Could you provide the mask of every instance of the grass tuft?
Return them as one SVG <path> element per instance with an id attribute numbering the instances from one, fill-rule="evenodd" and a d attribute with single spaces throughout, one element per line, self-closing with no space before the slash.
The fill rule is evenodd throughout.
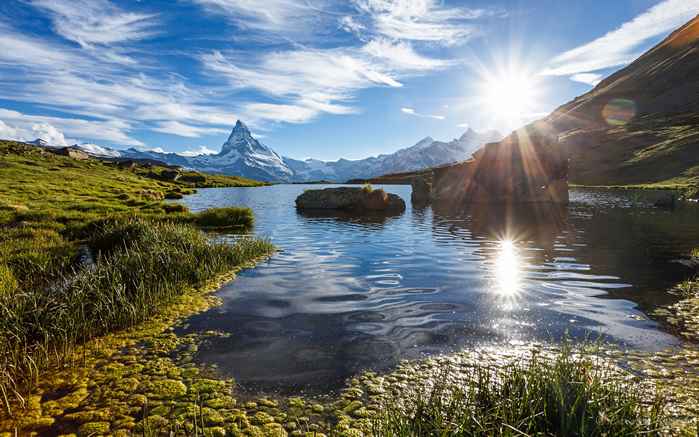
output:
<path id="1" fill-rule="evenodd" d="M 9 398 L 23 399 L 20 389 L 32 390 L 36 385 L 37 371 L 53 361 L 60 361 L 69 357 L 75 345 L 110 331 L 134 325 L 156 313 L 187 286 L 205 281 L 254 259 L 270 253 L 274 248 L 269 240 L 256 237 L 237 238 L 233 243 L 214 238 L 190 225 L 165 222 L 157 223 L 138 217 L 107 223 L 89 245 L 98 252 L 98 262 L 74 275 L 48 286 L 12 290 L 13 276 L 5 269 L 0 271 L 0 286 L 11 291 L 0 293 L 0 400 L 9 410 Z"/>
<path id="2" fill-rule="evenodd" d="M 614 435 L 636 435 L 659 432 L 661 424 L 663 399 L 658 392 L 650 398 L 612 363 L 599 358 L 599 349 L 585 345 L 579 350 L 574 350 L 569 340 L 565 338 L 560 352 L 552 357 L 532 354 L 531 358 L 487 363 L 479 361 L 452 362 L 442 366 L 431 375 L 420 373 L 393 386 L 382 398 L 381 406 L 365 431 L 374 436 L 478 436 L 559 435 L 563 436 Z"/>
<path id="3" fill-rule="evenodd" d="M 203 211 L 196 215 L 195 222 L 198 226 L 213 227 L 226 227 L 241 226 L 248 227 L 253 224 L 254 219 L 252 211 L 248 208 L 236 206 L 222 207 L 208 209 Z"/>

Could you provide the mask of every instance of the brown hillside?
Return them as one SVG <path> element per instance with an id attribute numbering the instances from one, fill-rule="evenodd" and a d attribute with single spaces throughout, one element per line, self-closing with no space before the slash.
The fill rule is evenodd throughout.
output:
<path id="1" fill-rule="evenodd" d="M 589 92 L 558 108 L 546 118 L 533 123 L 535 128 L 558 133 L 560 143 L 571 147 L 570 178 L 570 183 L 588 185 L 633 184 L 651 183 L 674 180 L 680 183 L 699 182 L 699 16 L 697 16 L 628 66 L 605 79 Z"/>

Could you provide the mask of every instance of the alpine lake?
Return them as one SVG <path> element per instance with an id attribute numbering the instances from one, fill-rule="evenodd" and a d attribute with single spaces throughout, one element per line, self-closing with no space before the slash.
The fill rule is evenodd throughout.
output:
<path id="1" fill-rule="evenodd" d="M 699 203 L 684 202 L 671 209 L 652 206 L 663 192 L 643 190 L 572 188 L 568 205 L 532 204 L 498 205 L 491 204 L 411 206 L 409 186 L 389 185 L 381 187 L 406 199 L 407 210 L 401 214 L 359 213 L 328 210 L 296 210 L 294 200 L 305 189 L 320 189 L 339 185 L 277 185 L 264 187 L 204 189 L 179 201 L 197 212 L 211 207 L 237 205 L 250 207 L 255 215 L 254 233 L 269 237 L 281 252 L 259 266 L 241 272 L 216 292 L 220 305 L 186 319 L 173 330 L 178 337 L 205 332 L 220 332 L 202 344 L 192 358 L 196 364 L 214 365 L 222 377 L 234 379 L 237 393 L 254 399 L 263 396 L 316 396 L 337 394 L 356 374 L 388 371 L 403 360 L 419 359 L 471 348 L 513 350 L 533 344 L 550 344 L 564 337 L 592 341 L 601 336 L 612 349 L 632 354 L 623 366 L 634 373 L 673 378 L 678 368 L 694 380 L 699 373 L 697 320 L 676 304 L 687 297 L 671 291 L 699 271 L 690 253 L 699 245 Z M 224 238 L 240 238 L 235 233 Z"/>

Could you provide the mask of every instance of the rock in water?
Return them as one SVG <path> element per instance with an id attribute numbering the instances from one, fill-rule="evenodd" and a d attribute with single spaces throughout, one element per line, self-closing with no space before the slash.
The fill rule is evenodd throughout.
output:
<path id="1" fill-rule="evenodd" d="M 307 190 L 296 198 L 296 204 L 297 208 L 306 209 L 335 209 L 358 210 L 393 211 L 404 211 L 406 207 L 404 200 L 395 194 L 382 192 L 384 190 L 375 190 L 367 193 L 358 187 L 339 187 L 337 188 L 328 188 L 320 190 Z"/>
<path id="2" fill-rule="evenodd" d="M 668 207 L 669 206 L 675 206 L 675 195 L 672 193 L 668 192 L 661 196 L 654 204 L 654 206 Z"/>
<path id="3" fill-rule="evenodd" d="M 473 154 L 473 159 L 449 166 L 435 168 L 430 200 L 459 202 L 493 202 L 497 203 L 520 202 L 545 202 L 568 203 L 568 160 L 570 156 L 568 149 L 559 146 L 557 136 L 533 131 L 527 128 L 522 128 L 498 143 L 488 143 L 480 150 Z"/>
<path id="4" fill-rule="evenodd" d="M 431 185 L 422 177 L 413 179 L 411 184 L 412 186 L 411 203 L 424 203 L 430 200 Z"/>

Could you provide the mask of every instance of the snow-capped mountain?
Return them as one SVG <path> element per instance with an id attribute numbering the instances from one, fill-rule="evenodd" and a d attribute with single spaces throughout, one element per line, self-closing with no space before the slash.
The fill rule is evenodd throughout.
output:
<path id="1" fill-rule="evenodd" d="M 119 151 L 109 148 L 104 147 L 91 143 L 83 143 L 79 144 L 75 144 L 70 147 L 76 147 L 94 155 L 105 156 L 117 157 L 121 157 L 121 153 Z"/>
<path id="2" fill-rule="evenodd" d="M 285 161 L 295 172 L 302 181 L 309 181 L 322 180 L 339 182 L 357 178 L 369 178 L 391 173 L 407 172 L 429 168 L 448 163 L 462 161 L 470 158 L 473 153 L 487 143 L 500 141 L 503 137 L 498 131 L 490 131 L 484 134 L 479 134 L 470 129 L 459 138 L 447 143 L 433 140 L 431 137 L 427 137 L 411 147 L 399 150 L 392 154 L 386 154 L 359 160 L 320 161 L 312 159 L 300 160 L 284 157 Z"/>
<path id="3" fill-rule="evenodd" d="M 190 166 L 199 171 L 208 173 L 237 175 L 262 181 L 287 183 L 297 181 L 295 173 L 277 153 L 253 138 L 245 124 L 238 120 L 228 139 L 223 145 L 220 153 L 213 155 L 201 155 L 189 158 Z"/>
<path id="4" fill-rule="evenodd" d="M 344 182 L 350 179 L 370 178 L 386 174 L 419 170 L 453 162 L 469 159 L 472 153 L 481 148 L 485 143 L 500 141 L 503 137 L 497 130 L 479 134 L 470 129 L 459 138 L 448 142 L 435 141 L 431 137 L 427 137 L 409 148 L 401 149 L 394 153 L 358 160 L 323 161 L 315 159 L 299 160 L 287 157 L 282 157 L 253 137 L 244 123 L 238 120 L 229 137 L 218 154 L 190 156 L 164 152 L 160 149 L 152 150 L 140 148 L 131 148 L 119 151 L 89 143 L 77 144 L 73 147 L 78 147 L 95 156 L 103 156 L 110 159 L 145 159 L 180 166 L 189 170 L 195 170 L 207 173 L 235 175 L 268 182 L 282 183 L 320 181 Z"/>

